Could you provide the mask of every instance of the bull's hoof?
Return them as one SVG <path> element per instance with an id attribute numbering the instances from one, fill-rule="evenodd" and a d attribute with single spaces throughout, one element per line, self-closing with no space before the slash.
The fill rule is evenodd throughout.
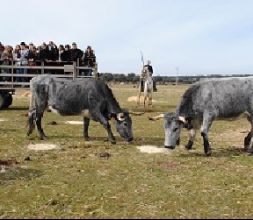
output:
<path id="1" fill-rule="evenodd" d="M 174 146 L 165 146 L 166 149 L 173 150 L 177 147 Z"/>
<path id="2" fill-rule="evenodd" d="M 90 141 L 90 137 L 84 137 L 85 142 L 86 141 Z"/>
<path id="3" fill-rule="evenodd" d="M 40 135 L 40 140 L 46 140 L 47 138 L 47 136 L 46 135 L 42 135 L 41 137 Z"/>
<path id="4" fill-rule="evenodd" d="M 116 140 L 112 140 L 110 141 L 112 145 L 116 145 Z"/>
<path id="5" fill-rule="evenodd" d="M 212 150 L 209 150 L 209 151 L 205 153 L 207 157 L 211 157 L 212 155 Z"/>
<path id="6" fill-rule="evenodd" d="M 185 148 L 185 149 L 189 151 L 193 150 L 193 147 L 191 146 L 186 145 Z"/>
<path id="7" fill-rule="evenodd" d="M 248 148 L 244 150 L 251 156 L 253 156 L 253 149 L 252 148 Z"/>
<path id="8" fill-rule="evenodd" d="M 189 150 L 193 150 L 193 144 L 195 144 L 191 141 L 189 141 L 189 143 L 185 146 L 186 150 L 191 151 Z"/>
<path id="9" fill-rule="evenodd" d="M 245 146 L 243 150 L 246 152 L 250 153 L 251 150 L 249 146 Z"/>

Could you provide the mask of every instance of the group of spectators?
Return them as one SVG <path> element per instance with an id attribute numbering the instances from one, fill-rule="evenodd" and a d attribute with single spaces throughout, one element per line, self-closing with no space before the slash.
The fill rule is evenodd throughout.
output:
<path id="1" fill-rule="evenodd" d="M 35 46 L 32 42 L 28 45 L 24 42 L 22 42 L 14 48 L 11 46 L 4 46 L 0 41 L 0 64 L 7 65 L 11 64 L 12 62 L 17 66 L 33 66 L 40 65 L 42 61 L 47 66 L 62 66 L 71 62 L 78 62 L 80 66 L 84 66 L 94 68 L 96 64 L 96 57 L 94 51 L 90 45 L 85 51 L 80 50 L 76 43 L 72 43 L 72 46 L 68 45 L 61 45 L 57 46 L 54 42 L 50 41 L 48 44 L 44 43 L 40 46 Z M 20 74 L 35 73 L 39 72 L 36 70 L 29 70 L 25 68 L 16 68 L 15 73 Z M 14 81 L 21 82 L 25 82 L 30 80 L 23 77 L 18 77 Z M 87 76 L 92 75 L 92 71 L 88 70 L 80 73 Z M 60 73 L 62 70 L 56 70 L 51 73 Z"/>
<path id="2" fill-rule="evenodd" d="M 96 62 L 96 57 L 94 51 L 91 46 L 88 46 L 85 52 L 78 48 L 77 44 L 73 42 L 72 46 L 68 45 L 60 45 L 58 48 L 54 42 L 50 41 L 48 44 L 44 43 L 40 46 L 35 46 L 32 42 L 28 45 L 24 42 L 22 42 L 14 48 L 11 46 L 4 46 L 0 41 L 0 60 L 5 61 L 13 61 L 19 65 L 35 65 L 36 61 L 52 62 L 75 62 L 79 61 L 82 65 L 90 67 L 94 67 Z"/>

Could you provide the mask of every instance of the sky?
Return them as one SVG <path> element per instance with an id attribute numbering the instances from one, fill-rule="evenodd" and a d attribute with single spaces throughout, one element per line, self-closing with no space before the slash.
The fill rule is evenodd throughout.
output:
<path id="1" fill-rule="evenodd" d="M 64 44 L 76 42 L 83 51 L 89 44 L 93 47 L 96 54 L 100 72 L 125 73 L 139 73 L 142 66 L 141 57 L 141 50 L 144 55 L 145 62 L 151 59 L 155 75 L 178 75 L 227 74 L 253 74 L 253 0 L 247 0 L 45 0 L 41 1 L 35 0 L 10 0 L 1 2 L 1 18 L 0 41 L 6 45 L 16 45 L 23 41 L 27 43 L 33 42 L 38 45 L 44 42 L 53 41 L 57 44 Z"/>

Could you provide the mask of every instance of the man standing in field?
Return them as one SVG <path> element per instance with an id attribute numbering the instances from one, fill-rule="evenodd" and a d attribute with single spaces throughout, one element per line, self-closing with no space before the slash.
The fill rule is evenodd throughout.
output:
<path id="1" fill-rule="evenodd" d="M 144 89 L 144 80 L 146 76 L 147 73 L 149 73 L 149 74 L 153 79 L 153 88 L 154 92 L 157 92 L 156 84 L 153 77 L 153 72 L 154 74 L 153 68 L 151 64 L 151 62 L 152 61 L 148 60 L 146 65 L 143 68 L 142 73 L 140 78 L 141 84 L 141 90 L 143 93 Z"/>

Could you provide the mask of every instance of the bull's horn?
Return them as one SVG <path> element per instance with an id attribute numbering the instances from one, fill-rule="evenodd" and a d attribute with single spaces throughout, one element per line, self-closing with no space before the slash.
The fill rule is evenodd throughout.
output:
<path id="1" fill-rule="evenodd" d="M 117 119 L 120 121 L 124 121 L 125 120 L 125 116 L 124 113 L 120 113 L 117 115 Z"/>
<path id="2" fill-rule="evenodd" d="M 181 116 L 179 116 L 179 121 L 185 124 L 187 124 L 186 118 Z"/>
<path id="3" fill-rule="evenodd" d="M 145 112 L 137 112 L 129 111 L 129 114 L 137 116 L 141 116 L 145 114 Z"/>
<path id="4" fill-rule="evenodd" d="M 165 114 L 160 114 L 159 116 L 151 117 L 149 117 L 149 120 L 154 121 L 156 121 L 164 118 L 165 116 Z"/>

